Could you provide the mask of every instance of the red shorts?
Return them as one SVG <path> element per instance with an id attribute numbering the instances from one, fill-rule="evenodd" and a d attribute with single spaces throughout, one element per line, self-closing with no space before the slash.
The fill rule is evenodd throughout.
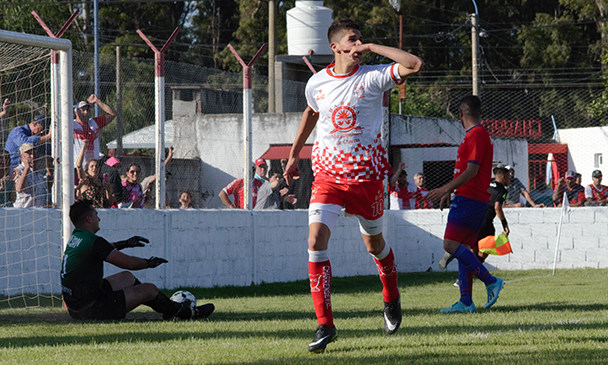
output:
<path id="1" fill-rule="evenodd" d="M 376 220 L 383 216 L 384 208 L 384 189 L 383 182 L 379 180 L 377 181 L 350 185 L 346 184 L 339 184 L 326 181 L 313 181 L 310 203 L 334 204 L 344 207 L 347 214 L 360 216 L 368 220 Z"/>

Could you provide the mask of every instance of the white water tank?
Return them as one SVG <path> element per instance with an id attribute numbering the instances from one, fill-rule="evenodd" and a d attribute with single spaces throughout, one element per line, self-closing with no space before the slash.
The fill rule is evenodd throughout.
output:
<path id="1" fill-rule="evenodd" d="M 323 1 L 315 1 L 299 0 L 295 2 L 295 7 L 287 11 L 287 28 L 288 50 L 288 55 L 308 55 L 311 49 L 315 55 L 333 55 L 327 39 L 327 31 L 333 20 L 333 10 L 323 6 Z"/>

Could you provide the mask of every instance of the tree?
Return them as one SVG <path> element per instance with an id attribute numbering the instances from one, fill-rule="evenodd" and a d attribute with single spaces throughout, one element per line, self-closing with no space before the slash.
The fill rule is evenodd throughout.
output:
<path id="1" fill-rule="evenodd" d="M 183 61 L 205 66 L 218 68 L 219 64 L 218 59 L 214 56 L 232 40 L 232 34 L 238 27 L 239 18 L 238 14 L 239 7 L 234 0 L 206 0 L 197 2 L 191 19 L 190 19 L 192 26 L 186 29 L 191 48 L 182 57 Z"/>

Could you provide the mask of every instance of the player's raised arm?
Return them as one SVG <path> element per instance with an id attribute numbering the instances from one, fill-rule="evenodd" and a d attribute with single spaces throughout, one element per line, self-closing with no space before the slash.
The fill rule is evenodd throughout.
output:
<path id="1" fill-rule="evenodd" d="M 299 127 L 293 144 L 291 149 L 289 158 L 284 171 L 284 176 L 288 185 L 290 182 L 290 178 L 299 176 L 298 166 L 299 158 L 299 154 L 308 138 L 314 129 L 319 118 L 319 114 L 314 111 L 313 109 L 308 106 L 303 113 Z"/>
<path id="2" fill-rule="evenodd" d="M 355 53 L 365 53 L 372 52 L 388 58 L 398 63 L 399 65 L 399 73 L 400 77 L 404 78 L 419 72 L 424 67 L 424 62 L 421 58 L 402 50 L 396 48 L 370 43 L 358 45 L 351 48 L 350 53 L 351 55 Z"/>

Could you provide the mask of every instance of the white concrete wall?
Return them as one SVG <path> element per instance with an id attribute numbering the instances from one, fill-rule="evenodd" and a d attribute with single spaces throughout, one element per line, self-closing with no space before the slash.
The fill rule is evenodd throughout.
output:
<path id="1" fill-rule="evenodd" d="M 591 127 L 586 128 L 558 129 L 558 142 L 564 144 L 568 144 L 568 170 L 573 170 L 583 175 L 582 176 L 583 185 L 587 185 L 592 183 L 591 173 L 597 169 L 601 170 L 604 174 L 608 174 L 608 127 Z M 601 153 L 605 162 L 595 167 L 594 154 Z M 606 180 L 604 180 L 603 184 L 606 184 Z"/>
<path id="2" fill-rule="evenodd" d="M 255 212 L 232 210 L 99 210 L 102 230 L 98 234 L 112 242 L 141 234 L 152 241 L 149 247 L 125 249 L 125 253 L 142 257 L 158 256 L 170 261 L 156 268 L 138 271 L 134 274 L 143 282 L 151 282 L 168 289 L 184 286 L 206 287 L 232 285 L 242 286 L 264 282 L 283 282 L 307 279 L 307 211 L 273 211 Z M 59 293 L 60 249 L 60 216 L 58 211 L 41 209 L 0 209 L 0 295 L 30 292 Z M 437 264 L 443 254 L 442 239 L 448 211 L 431 210 L 405 211 L 386 211 L 384 226 L 386 240 L 394 249 L 398 270 L 402 272 L 418 272 L 438 269 Z M 561 208 L 514 208 L 504 210 L 512 231 L 510 239 L 514 253 L 504 256 L 491 256 L 487 261 L 487 267 L 508 270 L 546 269 L 552 268 Z M 604 207 L 573 208 L 564 216 L 557 268 L 608 268 L 608 209 Z M 356 218 L 340 218 L 332 233 L 329 254 L 335 276 L 375 275 L 376 267 L 362 244 Z M 106 264 L 106 275 L 118 272 L 116 268 Z M 456 270 L 457 265 L 454 261 L 447 269 Z"/>

